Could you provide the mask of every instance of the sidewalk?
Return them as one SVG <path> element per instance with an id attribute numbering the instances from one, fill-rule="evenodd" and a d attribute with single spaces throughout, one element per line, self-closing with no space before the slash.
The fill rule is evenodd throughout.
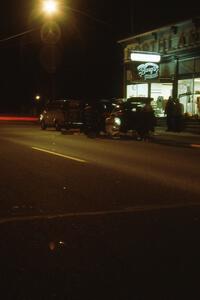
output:
<path id="1" fill-rule="evenodd" d="M 162 127 L 156 127 L 155 129 L 154 136 L 153 138 L 155 143 L 165 144 L 168 145 L 185 147 L 196 148 L 200 149 L 200 134 L 191 133 L 187 132 L 170 132 L 166 131 L 166 128 Z"/>

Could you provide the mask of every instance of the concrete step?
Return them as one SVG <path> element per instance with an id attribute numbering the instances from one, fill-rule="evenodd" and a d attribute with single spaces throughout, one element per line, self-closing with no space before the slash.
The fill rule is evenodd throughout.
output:
<path id="1" fill-rule="evenodd" d="M 183 131 L 191 133 L 200 134 L 200 119 L 185 119 L 184 122 L 184 127 Z M 166 118 L 158 118 L 157 120 L 157 124 L 156 128 L 163 130 L 166 130 L 167 127 L 166 122 Z"/>

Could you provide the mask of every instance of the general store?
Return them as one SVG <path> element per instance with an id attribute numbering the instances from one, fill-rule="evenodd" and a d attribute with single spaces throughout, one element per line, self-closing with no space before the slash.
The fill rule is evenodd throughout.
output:
<path id="1" fill-rule="evenodd" d="M 158 117 L 163 117 L 166 103 L 169 97 L 179 98 L 184 108 L 184 114 L 193 117 L 200 118 L 200 18 L 195 18 L 160 28 L 121 40 L 119 42 L 123 48 L 124 54 L 124 59 L 123 63 L 124 69 L 124 80 L 123 84 L 124 88 L 124 97 L 127 98 L 134 96 L 145 97 L 153 97 L 152 104 Z"/>

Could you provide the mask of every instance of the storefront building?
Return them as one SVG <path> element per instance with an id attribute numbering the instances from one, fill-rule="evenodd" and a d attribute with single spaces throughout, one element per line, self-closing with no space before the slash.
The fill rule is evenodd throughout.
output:
<path id="1" fill-rule="evenodd" d="M 141 34 L 119 41 L 123 48 L 124 54 L 124 97 L 127 98 L 134 96 L 145 97 L 149 97 L 153 98 L 152 104 L 158 117 L 163 117 L 166 103 L 169 97 L 178 98 L 183 105 L 184 113 L 190 116 L 194 116 L 200 118 L 200 19 L 196 18 L 175 24 L 167 26 L 145 33 Z"/>

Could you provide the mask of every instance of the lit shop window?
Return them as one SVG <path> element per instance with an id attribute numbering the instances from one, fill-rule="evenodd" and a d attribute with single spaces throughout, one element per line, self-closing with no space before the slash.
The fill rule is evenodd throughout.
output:
<path id="1" fill-rule="evenodd" d="M 200 116 L 200 78 L 194 78 L 196 79 L 191 79 L 179 80 L 178 85 L 178 93 L 180 101 L 184 106 L 184 113 L 187 113 L 189 116 L 196 115 Z"/>
<path id="2" fill-rule="evenodd" d="M 134 84 L 132 85 L 127 85 L 127 89 L 126 94 L 127 92 L 127 98 L 134 97 L 148 97 L 148 84 Z"/>
<path id="3" fill-rule="evenodd" d="M 194 81 L 194 97 L 195 111 L 195 115 L 196 113 L 199 117 L 200 115 L 200 78 L 195 78 Z"/>
<path id="4" fill-rule="evenodd" d="M 151 86 L 151 98 L 153 98 L 152 104 L 157 116 L 162 117 L 164 116 L 164 114 L 166 103 L 170 95 L 171 97 L 172 93 L 172 83 L 152 83 Z"/>

